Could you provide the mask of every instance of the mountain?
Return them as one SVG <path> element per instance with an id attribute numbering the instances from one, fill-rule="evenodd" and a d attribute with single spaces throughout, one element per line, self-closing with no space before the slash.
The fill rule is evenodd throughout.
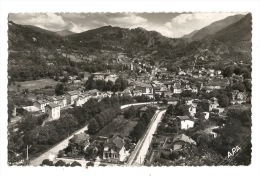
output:
<path id="1" fill-rule="evenodd" d="M 155 31 L 148 31 L 144 29 L 139 27 L 134 29 L 121 28 L 119 27 L 106 26 L 94 29 L 80 33 L 67 36 L 68 39 L 78 43 L 85 47 L 92 47 L 96 49 L 100 48 L 111 50 L 118 50 L 129 53 L 135 54 L 139 52 L 147 51 L 148 53 L 153 51 L 158 50 L 158 54 L 162 53 L 166 50 L 171 50 L 168 52 L 174 52 L 174 48 L 178 47 L 183 46 L 190 42 L 189 39 L 184 39 L 180 38 L 178 39 L 170 38 L 166 37 Z"/>
<path id="2" fill-rule="evenodd" d="M 251 50 L 252 44 L 252 40 L 251 42 L 252 36 L 252 16 L 250 12 L 249 14 L 248 14 L 238 21 L 219 31 L 213 36 L 213 38 L 224 43 L 230 47 L 234 52 L 238 54 L 234 56 L 241 58 L 242 59 L 244 58 L 250 60 L 252 59 L 251 53 L 252 49 Z"/>
<path id="3" fill-rule="evenodd" d="M 66 36 L 70 35 L 75 34 L 75 33 L 69 30 L 65 29 L 66 30 L 57 31 L 56 33 L 61 36 Z"/>
<path id="4" fill-rule="evenodd" d="M 214 35 L 214 38 L 218 40 L 226 43 L 230 43 L 235 44 L 236 42 L 247 41 L 251 41 L 252 35 L 252 16 L 250 12 L 249 14 L 248 14 L 238 21 L 219 31 Z"/>
<path id="5" fill-rule="evenodd" d="M 199 30 L 194 30 L 194 31 L 190 33 L 183 36 L 182 38 L 187 38 L 191 39 Z"/>
<path id="6" fill-rule="evenodd" d="M 54 32 L 39 28 L 39 27 L 27 25 L 21 25 L 14 23 L 10 20 L 8 23 L 8 42 L 9 50 L 19 51 L 23 51 L 27 50 L 29 51 L 33 51 L 41 49 L 46 50 L 54 50 L 66 44 L 68 41 Z"/>
<path id="7" fill-rule="evenodd" d="M 194 55 L 198 54 L 204 57 L 210 58 L 212 61 L 217 60 L 227 60 L 236 61 L 236 62 L 241 60 L 247 63 L 250 63 L 252 59 L 251 54 L 251 50 L 252 42 L 251 44 L 252 32 L 251 34 L 252 28 L 252 18 L 251 14 L 248 14 L 236 22 L 231 24 L 215 33 L 216 34 L 209 35 L 199 40 L 195 40 L 191 42 L 184 47 L 180 47 L 175 51 L 177 56 L 182 57 L 187 57 L 194 58 Z"/>
<path id="8" fill-rule="evenodd" d="M 230 16 L 222 20 L 221 20 L 214 22 L 207 26 L 197 31 L 191 38 L 193 40 L 199 40 L 204 38 L 208 35 L 210 35 L 214 34 L 224 28 L 236 22 L 242 18 L 243 18 L 244 15 L 233 15 L 235 16 Z M 190 35 L 189 33 L 188 35 Z"/>

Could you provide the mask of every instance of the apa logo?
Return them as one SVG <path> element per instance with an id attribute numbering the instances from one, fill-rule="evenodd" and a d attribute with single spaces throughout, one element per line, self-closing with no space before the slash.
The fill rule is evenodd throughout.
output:
<path id="1" fill-rule="evenodd" d="M 232 149 L 232 153 L 228 151 L 228 158 L 231 158 L 229 157 L 234 156 L 234 154 L 238 152 L 240 150 L 242 150 L 237 146 L 233 148 Z"/>

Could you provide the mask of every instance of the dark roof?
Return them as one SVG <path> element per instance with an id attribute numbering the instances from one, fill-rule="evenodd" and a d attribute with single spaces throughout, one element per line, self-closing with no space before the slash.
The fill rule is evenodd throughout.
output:
<path id="1" fill-rule="evenodd" d="M 124 146 L 125 143 L 124 142 L 123 138 L 122 138 L 118 136 L 108 139 L 108 142 L 104 145 L 107 146 L 112 147 L 116 147 L 120 149 Z"/>
<path id="2" fill-rule="evenodd" d="M 81 134 L 77 134 L 73 136 L 74 137 L 69 140 L 71 143 L 75 143 L 79 145 L 84 146 L 88 143 L 89 137 L 89 135 L 85 133 L 79 133 Z"/>
<path id="3" fill-rule="evenodd" d="M 54 103 L 50 103 L 47 105 L 45 105 L 50 107 L 53 108 L 59 107 L 59 105 Z"/>
<path id="4" fill-rule="evenodd" d="M 43 104 L 48 103 L 46 100 L 37 100 L 36 102 L 40 103 L 38 104 Z"/>
<path id="5" fill-rule="evenodd" d="M 71 91 L 67 92 L 69 95 L 76 95 L 80 94 L 80 91 Z"/>

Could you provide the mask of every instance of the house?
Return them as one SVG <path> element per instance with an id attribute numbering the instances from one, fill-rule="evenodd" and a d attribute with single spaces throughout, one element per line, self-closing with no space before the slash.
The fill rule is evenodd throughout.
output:
<path id="1" fill-rule="evenodd" d="M 173 150 L 179 150 L 184 148 L 189 147 L 192 145 L 196 145 L 196 142 L 192 139 L 184 134 L 180 134 L 180 135 L 175 136 L 173 140 Z"/>
<path id="2" fill-rule="evenodd" d="M 45 100 L 38 100 L 34 102 L 33 105 L 34 106 L 41 110 L 43 112 L 45 112 L 45 107 L 49 102 Z"/>
<path id="3" fill-rule="evenodd" d="M 111 81 L 114 83 L 115 83 L 116 79 L 120 78 L 117 76 L 119 75 L 113 74 L 106 76 L 105 80 L 106 82 Z"/>
<path id="4" fill-rule="evenodd" d="M 136 83 L 135 90 L 141 90 L 142 92 L 142 94 L 153 94 L 153 88 L 151 84 L 150 84 L 139 82 L 140 83 Z"/>
<path id="5" fill-rule="evenodd" d="M 116 137 L 108 138 L 105 144 L 104 145 L 103 155 L 103 159 L 109 159 L 121 161 L 124 161 L 127 154 L 125 147 L 125 142 L 123 138 L 118 136 L 114 136 Z"/>
<path id="6" fill-rule="evenodd" d="M 26 111 L 29 112 L 39 112 L 42 110 L 35 106 L 24 106 L 26 107 L 22 107 L 21 109 Z"/>
<path id="7" fill-rule="evenodd" d="M 215 138 L 219 135 L 217 133 L 213 132 L 214 129 L 218 129 L 220 127 L 218 126 L 214 126 L 210 127 L 204 130 L 203 133 L 204 133 L 213 138 Z"/>
<path id="8" fill-rule="evenodd" d="M 194 117 L 196 113 L 196 107 L 191 105 L 189 108 L 189 112 L 190 116 Z"/>
<path id="9" fill-rule="evenodd" d="M 232 99 L 235 100 L 246 100 L 248 96 L 249 95 L 245 92 L 239 92 L 238 90 L 234 90 L 232 93 L 231 91 L 232 95 Z"/>
<path id="10" fill-rule="evenodd" d="M 203 112 L 204 116 L 204 117 L 207 121 L 209 118 L 209 112 Z"/>
<path id="11" fill-rule="evenodd" d="M 198 93 L 198 89 L 195 85 L 191 85 L 191 89 L 193 90 L 190 90 L 194 93 Z"/>
<path id="12" fill-rule="evenodd" d="M 217 109 L 219 105 L 218 103 L 218 99 L 214 97 L 210 100 L 212 101 L 209 101 L 209 111 L 212 111 L 212 109 Z"/>
<path id="13" fill-rule="evenodd" d="M 67 100 L 65 96 L 57 96 L 53 98 L 57 99 L 56 100 L 55 104 L 56 103 L 57 104 L 62 108 L 66 106 L 67 106 Z"/>
<path id="14" fill-rule="evenodd" d="M 175 83 L 173 87 L 173 93 L 175 94 L 179 94 L 183 91 L 181 89 L 181 84 L 179 83 Z"/>
<path id="15" fill-rule="evenodd" d="M 55 120 L 59 119 L 60 117 L 60 106 L 54 103 L 50 103 L 46 105 L 45 108 L 45 113 L 46 113 L 48 114 L 50 119 Z"/>
<path id="16" fill-rule="evenodd" d="M 77 106 L 81 106 L 87 102 L 92 96 L 87 92 L 83 94 L 80 94 L 74 101 L 74 105 Z"/>
<path id="17" fill-rule="evenodd" d="M 70 92 L 66 92 L 65 95 L 65 96 L 67 100 L 67 105 L 71 105 L 75 102 L 73 101 L 76 100 L 80 94 L 80 91 L 68 91 Z"/>
<path id="18" fill-rule="evenodd" d="M 92 74 L 93 78 L 93 80 L 104 80 L 106 75 L 109 75 L 106 73 L 100 72 L 96 72 Z"/>
<path id="19" fill-rule="evenodd" d="M 183 75 L 183 76 L 187 74 L 183 71 L 179 71 L 178 75 L 179 73 L 179 75 Z"/>
<path id="20" fill-rule="evenodd" d="M 171 104 L 176 105 L 178 103 L 179 99 L 175 97 L 169 97 L 167 100 L 168 105 Z"/>
<path id="21" fill-rule="evenodd" d="M 72 153 L 75 153 L 77 151 L 85 151 L 86 149 L 89 145 L 90 144 L 89 139 L 90 138 L 88 134 L 84 133 L 79 133 L 81 134 L 76 134 L 70 139 L 69 140 L 69 145 L 72 149 Z"/>
<path id="22" fill-rule="evenodd" d="M 133 96 L 141 96 L 142 95 L 142 91 L 140 90 L 133 90 Z"/>
<path id="23" fill-rule="evenodd" d="M 191 128 L 193 128 L 194 124 L 194 121 L 191 121 L 189 117 L 187 116 L 177 116 L 174 120 L 174 126 L 176 127 L 177 131 L 184 129 L 185 130 Z"/>

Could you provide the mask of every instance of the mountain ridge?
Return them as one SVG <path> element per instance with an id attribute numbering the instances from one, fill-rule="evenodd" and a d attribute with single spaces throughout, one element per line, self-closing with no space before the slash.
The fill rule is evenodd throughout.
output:
<path id="1" fill-rule="evenodd" d="M 67 29 L 65 29 L 63 30 L 55 32 L 59 35 L 64 37 L 70 35 L 75 34 L 75 32 L 73 32 Z"/>
<path id="2" fill-rule="evenodd" d="M 190 36 L 191 34 L 191 39 L 194 40 L 200 40 L 204 38 L 208 35 L 212 35 L 219 31 L 220 30 L 234 23 L 244 17 L 244 15 L 242 15 L 238 14 L 238 15 L 229 16 L 221 20 L 216 21 L 202 28 L 196 32 L 194 31 L 189 34 L 185 35 L 186 36 Z"/>

